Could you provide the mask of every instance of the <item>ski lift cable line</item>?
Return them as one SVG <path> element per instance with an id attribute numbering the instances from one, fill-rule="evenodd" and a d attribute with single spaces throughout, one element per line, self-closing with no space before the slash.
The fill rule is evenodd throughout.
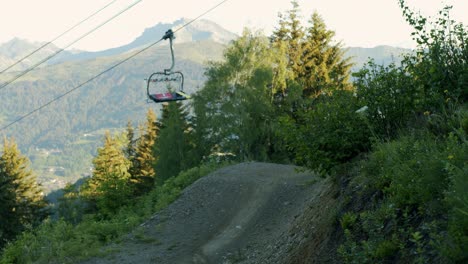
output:
<path id="1" fill-rule="evenodd" d="M 40 61 L 24 71 L 14 77 L 2 85 L 0 86 L 0 90 L 4 88 L 13 82 L 30 72 L 45 62 L 49 60 L 65 50 L 71 46 L 89 35 L 116 18 L 132 8 L 133 7 L 139 3 L 143 1 L 144 0 L 137 0 L 110 18 L 100 24 L 96 27 L 82 35 L 78 38 L 65 46 L 65 47 L 60 49 L 51 55 Z"/>
<path id="2" fill-rule="evenodd" d="M 126 58 L 107 69 L 101 72 L 93 77 L 60 95 L 51 100 L 37 108 L 33 110 L 4 126 L 0 128 L 0 131 L 6 130 L 6 129 L 32 115 L 47 107 L 53 103 L 63 98 L 69 94 L 96 79 L 116 68 L 121 65 L 130 60 L 134 57 L 146 51 L 159 43 L 165 39 L 161 38 L 138 51 L 132 54 Z M 220 2 L 220 3 L 209 9 L 194 19 L 190 21 L 183 25 L 174 32 L 176 32 L 184 28 L 194 22 L 223 4 L 230 0 L 224 0 Z"/>
<path id="3" fill-rule="evenodd" d="M 51 44 L 62 37 L 76 28 L 96 15 L 101 12 L 108 7 L 113 4 L 119 0 L 113 0 L 95 12 L 79 22 L 74 25 L 73 26 L 57 36 L 51 40 L 45 43 L 27 55 L 23 57 L 0 72 L 0 75 L 4 73 L 15 66 L 33 55 L 47 46 Z"/>

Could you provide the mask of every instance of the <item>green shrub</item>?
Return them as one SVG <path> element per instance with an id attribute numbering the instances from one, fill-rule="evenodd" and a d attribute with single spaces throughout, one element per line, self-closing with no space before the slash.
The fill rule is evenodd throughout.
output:
<path id="1" fill-rule="evenodd" d="M 347 212 L 342 216 L 340 220 L 340 224 L 343 230 L 350 229 L 351 229 L 356 222 L 357 220 L 357 215 L 351 212 Z"/>
<path id="2" fill-rule="evenodd" d="M 311 169 L 323 172 L 328 172 L 335 166 L 347 162 L 362 152 L 367 151 L 370 146 L 369 133 L 368 127 L 363 119 L 356 112 L 359 108 L 355 96 L 350 91 L 335 91 L 332 96 L 324 95 L 318 98 L 309 108 L 298 111 L 296 120 L 290 117 L 284 117 L 280 119 L 282 126 L 280 133 L 287 143 L 291 150 L 295 151 L 295 162 L 299 165 L 305 166 Z"/>
<path id="3" fill-rule="evenodd" d="M 382 260 L 383 259 L 387 259 L 393 256 L 395 256 L 399 249 L 399 245 L 395 241 L 389 240 L 384 240 L 379 243 L 376 247 L 375 252 L 374 254 L 376 259 Z"/>
<path id="4" fill-rule="evenodd" d="M 468 185 L 468 141 L 462 139 L 467 136 L 451 134 L 446 139 L 437 137 L 427 132 L 419 132 L 412 135 L 404 136 L 397 140 L 377 145 L 367 160 L 361 163 L 361 175 L 352 183 L 366 188 L 361 199 L 368 200 L 377 193 L 382 193 L 377 200 L 371 200 L 373 205 L 360 213 L 352 228 L 347 229 L 346 242 L 341 246 L 340 254 L 346 263 L 355 263 L 357 259 L 361 263 L 373 263 L 399 259 L 413 263 L 426 263 L 430 262 L 441 263 L 457 262 L 462 263 L 468 259 L 468 221 L 467 215 L 468 207 L 466 189 Z M 342 224 L 351 222 L 348 216 L 346 221 L 342 220 Z M 355 215 L 357 212 L 348 212 L 344 215 Z"/>
<path id="5" fill-rule="evenodd" d="M 393 138 L 398 134 L 401 129 L 407 127 L 408 123 L 413 117 L 417 109 L 418 91 L 412 81 L 412 77 L 408 75 L 403 67 L 397 67 L 394 63 L 387 66 L 381 66 L 377 65 L 371 60 L 363 69 L 352 75 L 356 78 L 354 82 L 356 89 L 356 93 L 360 104 L 366 107 L 366 111 L 362 114 L 373 133 L 375 137 L 382 138 Z"/>
<path id="6" fill-rule="evenodd" d="M 445 165 L 445 169 L 447 172 L 450 180 L 449 187 L 446 192 L 446 201 L 449 207 L 448 231 L 449 235 L 448 240 L 442 247 L 443 253 L 457 261 L 462 262 L 468 260 L 468 173 L 468 141 L 460 142 L 453 134 L 449 139 L 447 145 L 447 155 Z"/>

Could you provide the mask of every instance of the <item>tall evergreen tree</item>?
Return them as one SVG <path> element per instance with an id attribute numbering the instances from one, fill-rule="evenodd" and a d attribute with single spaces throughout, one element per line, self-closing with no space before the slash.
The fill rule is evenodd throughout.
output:
<path id="1" fill-rule="evenodd" d="M 124 151 L 126 157 L 131 161 L 135 157 L 136 153 L 136 145 L 135 134 L 133 126 L 131 121 L 128 121 L 127 124 L 126 135 L 128 142 L 127 141 L 127 146 Z"/>
<path id="2" fill-rule="evenodd" d="M 104 140 L 104 146 L 98 149 L 98 154 L 93 160 L 94 167 L 92 176 L 87 182 L 82 189 L 82 195 L 91 202 L 96 204 L 100 212 L 104 214 L 112 213 L 122 205 L 124 204 L 131 193 L 130 179 L 130 175 L 128 171 L 130 167 L 130 162 L 125 156 L 123 149 L 125 142 L 123 139 L 115 138 L 112 137 L 109 132 L 106 132 Z"/>
<path id="3" fill-rule="evenodd" d="M 272 37 L 273 43 L 277 43 L 279 48 L 282 45 L 281 42 L 285 43 L 287 47 L 288 62 L 289 66 L 293 73 L 295 78 L 301 70 L 303 66 L 303 46 L 302 44 L 305 33 L 300 21 L 300 10 L 299 5 L 297 0 L 291 1 L 292 9 L 287 11 L 286 15 L 279 14 L 279 26 L 273 33 Z"/>
<path id="4" fill-rule="evenodd" d="M 157 184 L 161 184 L 170 177 L 175 176 L 180 172 L 191 167 L 196 162 L 191 154 L 192 150 L 189 125 L 187 121 L 188 119 L 188 114 L 185 107 L 179 102 L 174 102 L 163 106 L 163 115 L 160 123 L 161 127 L 158 139 L 154 147 L 154 156 L 158 157 L 158 158 L 154 165 L 157 176 L 156 180 Z"/>
<path id="5" fill-rule="evenodd" d="M 327 29 L 325 23 L 318 13 L 314 12 L 311 17 L 308 28 L 304 29 L 300 22 L 299 7 L 298 2 L 294 0 L 292 2 L 292 9 L 285 14 L 280 14 L 279 26 L 273 33 L 271 39 L 274 47 L 280 47 L 285 46 L 288 60 L 288 65 L 291 72 L 292 79 L 303 87 L 303 97 L 308 98 L 314 98 L 323 93 L 327 93 L 334 89 L 345 89 L 350 87 L 349 80 L 351 64 L 349 58 L 345 58 L 344 51 L 340 42 L 335 43 L 333 39 L 336 34 L 332 31 Z"/>
<path id="6" fill-rule="evenodd" d="M 136 164 L 137 166 L 136 153 L 136 146 L 138 141 L 139 140 L 135 138 L 135 130 L 130 120 L 127 123 L 126 133 L 127 145 L 124 149 L 124 153 L 126 157 L 130 162 L 131 165 L 129 169 L 129 174 L 130 172 L 131 177 L 133 177 L 133 175 L 137 175 L 137 171 Z"/>
<path id="7" fill-rule="evenodd" d="M 0 247 L 7 241 L 12 239 L 27 226 L 37 224 L 45 215 L 45 210 L 46 203 L 44 199 L 43 194 L 36 180 L 36 177 L 28 167 L 29 163 L 26 157 L 22 156 L 13 140 L 9 141 L 4 139 L 3 153 L 0 158 Z"/>
<path id="8" fill-rule="evenodd" d="M 287 70 L 276 71 L 274 77 L 276 89 L 275 100 L 275 109 L 280 121 L 275 129 L 279 135 L 283 135 L 284 143 L 290 151 L 287 156 L 299 161 L 298 155 L 301 151 L 317 153 L 317 149 L 310 147 L 303 140 L 313 127 L 315 133 L 321 129 L 320 124 L 311 124 L 311 120 L 318 120 L 330 118 L 323 109 L 327 109 L 327 105 L 334 101 L 331 95 L 335 92 L 340 100 L 353 98 L 346 93 L 341 93 L 342 90 L 347 90 L 352 87 L 349 82 L 351 64 L 348 58 L 345 58 L 341 43 L 334 41 L 334 32 L 328 29 L 319 14 L 314 11 L 308 25 L 305 29 L 299 23 L 299 7 L 297 1 L 292 1 L 292 8 L 284 15 L 280 15 L 279 27 L 273 32 L 272 43 L 273 47 L 286 47 L 287 58 L 289 62 Z M 277 82 L 282 79 L 281 74 L 287 78 L 284 82 Z M 297 128 L 296 134 L 290 134 Z M 306 155 L 299 155 L 301 159 Z M 288 70 L 292 72 L 288 74 Z"/>
<path id="9" fill-rule="evenodd" d="M 139 195 L 144 193 L 150 190 L 154 187 L 155 173 L 153 166 L 156 158 L 153 154 L 153 148 L 158 135 L 158 130 L 155 113 L 150 109 L 147 114 L 146 122 L 144 126 L 140 126 L 140 137 L 136 144 L 135 155 L 132 166 L 132 180 L 136 185 L 136 194 Z"/>
<path id="10" fill-rule="evenodd" d="M 310 24 L 303 44 L 303 67 L 298 73 L 298 77 L 300 81 L 304 86 L 303 93 L 305 97 L 316 97 L 320 94 L 329 92 L 335 89 L 344 89 L 349 87 L 349 71 L 352 65 L 349 60 L 349 58 L 345 58 L 344 51 L 340 42 L 334 43 L 333 37 L 336 36 L 334 32 L 327 29 L 324 21 L 318 13 L 314 12 L 309 22 Z"/>

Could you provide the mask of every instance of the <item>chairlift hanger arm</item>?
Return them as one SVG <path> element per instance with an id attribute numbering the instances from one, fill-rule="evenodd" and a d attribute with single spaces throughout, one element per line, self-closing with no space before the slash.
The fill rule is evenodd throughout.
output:
<path id="1" fill-rule="evenodd" d="M 166 69 L 164 70 L 166 74 L 170 74 L 172 71 L 175 65 L 175 61 L 173 47 L 173 39 L 175 39 L 173 31 L 170 29 L 167 31 L 166 32 L 164 36 L 163 35 L 163 40 L 165 40 L 169 39 L 170 45 L 171 54 L 172 62 L 171 67 L 168 69 Z"/>

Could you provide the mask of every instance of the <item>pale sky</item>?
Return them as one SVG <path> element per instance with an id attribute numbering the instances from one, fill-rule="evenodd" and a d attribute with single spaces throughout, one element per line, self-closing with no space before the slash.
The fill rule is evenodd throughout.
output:
<path id="1" fill-rule="evenodd" d="M 403 18 L 397 0 L 299 0 L 304 24 L 315 10 L 322 15 L 328 28 L 336 31 L 336 40 L 341 41 L 347 46 L 373 47 L 377 45 L 388 45 L 409 47 L 411 43 L 410 28 Z M 36 41 L 49 41 L 110 2 L 112 0 L 0 0 L 0 44 L 16 37 Z M 127 44 L 140 35 L 145 29 L 161 22 L 170 23 L 182 17 L 194 18 L 222 0 L 144 0 L 127 12 L 84 39 L 75 44 L 71 48 L 90 50 L 100 50 Z M 240 34 L 244 27 L 260 29 L 269 34 L 278 23 L 278 12 L 284 12 L 291 7 L 290 0 L 230 0 L 204 17 L 217 23 L 228 30 Z M 80 36 L 137 0 L 119 0 L 98 16 L 55 42 L 56 45 L 63 47 L 72 42 Z M 444 5 L 441 0 L 407 0 L 408 4 L 426 16 L 435 16 Z M 453 5 L 452 18 L 468 26 L 468 0 L 446 0 L 443 2 Z M 162 36 L 155 36 L 156 41 Z"/>

